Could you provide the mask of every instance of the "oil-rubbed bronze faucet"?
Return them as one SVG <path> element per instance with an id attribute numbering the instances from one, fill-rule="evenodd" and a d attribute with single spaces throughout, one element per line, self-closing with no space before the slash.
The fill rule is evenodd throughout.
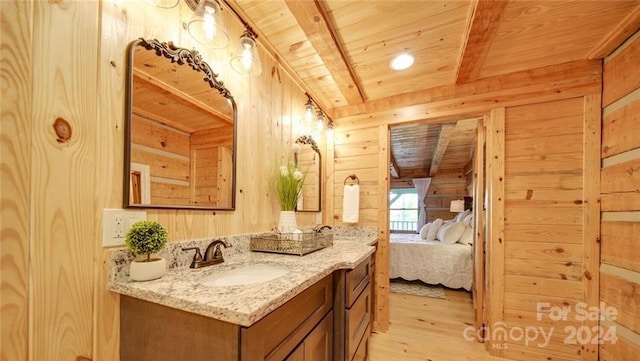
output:
<path id="1" fill-rule="evenodd" d="M 224 246 L 225 248 L 232 247 L 231 244 L 221 239 L 218 239 L 211 242 L 207 247 L 203 258 L 199 247 L 194 247 L 182 248 L 183 251 L 194 250 L 196 251 L 193 259 L 190 265 L 190 268 L 201 268 L 206 266 L 218 264 L 224 262 L 224 260 L 220 246 Z"/>

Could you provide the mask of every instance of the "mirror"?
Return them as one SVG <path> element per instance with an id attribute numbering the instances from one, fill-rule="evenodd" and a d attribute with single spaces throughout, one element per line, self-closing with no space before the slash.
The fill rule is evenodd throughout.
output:
<path id="1" fill-rule="evenodd" d="M 302 196 L 299 201 L 295 211 L 310 212 L 319 212 L 321 209 L 321 155 L 318 147 L 311 135 L 304 135 L 297 138 L 295 143 L 301 147 L 295 154 L 295 161 L 298 169 L 306 173 L 302 188 Z"/>
<path id="2" fill-rule="evenodd" d="M 128 51 L 124 186 L 124 206 L 146 208 L 177 208 L 235 210 L 236 145 L 236 104 L 230 93 L 197 51 L 177 47 L 170 43 L 162 43 L 156 40 L 138 39 L 130 44 Z"/>

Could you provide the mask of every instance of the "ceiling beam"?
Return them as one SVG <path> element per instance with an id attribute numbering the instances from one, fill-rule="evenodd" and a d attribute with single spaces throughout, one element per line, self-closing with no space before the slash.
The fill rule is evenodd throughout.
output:
<path id="1" fill-rule="evenodd" d="M 470 6 L 473 8 L 469 17 L 461 54 L 458 63 L 456 75 L 456 84 L 466 83 L 478 79 L 479 74 L 489 49 L 490 44 L 498 28 L 500 19 L 508 1 L 481 0 L 477 0 Z"/>
<path id="2" fill-rule="evenodd" d="M 513 106 L 560 99 L 565 99 L 600 92 L 602 77 L 601 61 L 592 60 L 581 60 L 573 62 L 527 70 L 481 79 L 471 83 L 446 85 L 400 95 L 367 101 L 361 104 L 345 106 L 331 109 L 330 114 L 334 122 L 334 127 L 342 130 L 359 129 L 365 124 L 372 127 L 382 125 L 408 124 L 414 122 L 437 122 L 466 117 L 481 117 L 493 108 Z"/>
<path id="3" fill-rule="evenodd" d="M 451 124 L 443 124 L 441 128 L 439 133 L 436 147 L 433 155 L 431 164 L 429 172 L 429 176 L 433 177 L 436 175 L 451 138 L 455 131 L 456 124 L 455 123 Z"/>
<path id="4" fill-rule="evenodd" d="M 390 173 L 393 178 L 400 178 L 400 169 L 397 164 L 394 156 L 391 153 L 390 158 L 391 163 L 390 166 Z"/>
<path id="5" fill-rule="evenodd" d="M 596 59 L 603 58 L 610 54 L 628 38 L 636 32 L 640 27 L 640 6 L 638 6 L 630 13 L 610 32 L 588 53 L 587 58 L 590 59 Z"/>
<path id="6" fill-rule="evenodd" d="M 330 24 L 328 15 L 322 4 L 317 0 L 311 1 L 289 0 L 284 1 L 300 26 L 307 36 L 311 44 L 323 61 L 341 92 L 349 104 L 355 104 L 363 102 L 366 98 L 364 92 L 355 75 L 355 73 L 345 55 L 346 53 L 338 41 L 335 31 Z"/>

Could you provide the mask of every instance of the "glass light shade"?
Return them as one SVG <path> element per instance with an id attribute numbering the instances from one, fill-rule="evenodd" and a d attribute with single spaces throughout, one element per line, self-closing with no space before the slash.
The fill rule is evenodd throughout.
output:
<path id="1" fill-rule="evenodd" d="M 464 210 L 464 200 L 452 200 L 450 204 L 450 212 L 454 212 L 456 213 L 463 212 Z"/>
<path id="2" fill-rule="evenodd" d="M 322 111 L 318 111 L 317 114 L 317 125 L 316 127 L 318 131 L 321 131 L 324 127 L 324 122 L 325 120 L 324 115 Z"/>
<path id="3" fill-rule="evenodd" d="M 194 40 L 203 46 L 212 49 L 222 49 L 227 47 L 229 43 L 229 38 L 225 30 L 222 14 L 222 10 L 218 2 L 214 0 L 199 0 L 193 15 L 187 25 L 187 30 Z"/>
<path id="4" fill-rule="evenodd" d="M 253 37 L 246 31 L 240 38 L 240 43 L 234 57 L 231 58 L 230 64 L 233 70 L 241 74 L 249 76 L 259 76 L 262 72 L 262 65 L 257 50 L 257 45 Z"/>

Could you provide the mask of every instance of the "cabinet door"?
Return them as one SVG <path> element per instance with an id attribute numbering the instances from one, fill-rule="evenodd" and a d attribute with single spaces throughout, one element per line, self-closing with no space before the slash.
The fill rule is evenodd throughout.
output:
<path id="1" fill-rule="evenodd" d="M 333 361 L 333 311 L 330 311 L 325 317 L 304 340 L 304 361 Z"/>

